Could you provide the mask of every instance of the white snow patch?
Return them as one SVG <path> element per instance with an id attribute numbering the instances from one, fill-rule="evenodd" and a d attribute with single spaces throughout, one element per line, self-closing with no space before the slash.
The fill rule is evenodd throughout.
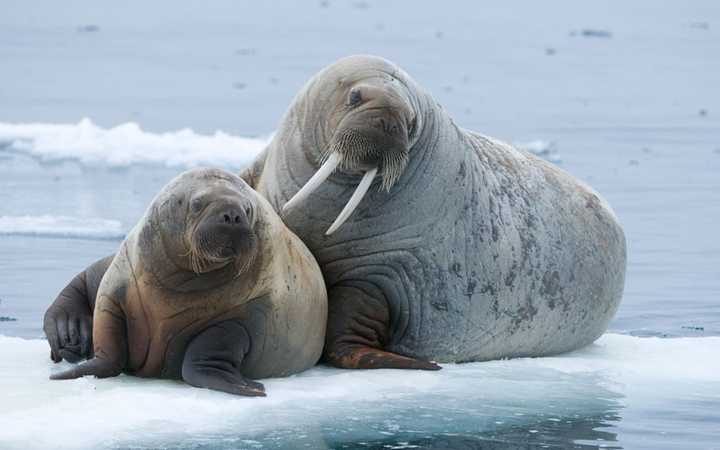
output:
<path id="1" fill-rule="evenodd" d="M 139 379 L 128 376 L 105 379 L 86 378 L 72 381 L 49 381 L 49 374 L 69 365 L 50 363 L 46 341 L 0 336 L 0 448 L 79 448 L 115 446 L 127 442 L 164 442 L 226 432 L 238 439 L 251 440 L 274 430 L 295 427 L 311 434 L 322 425 L 337 422 L 339 427 L 353 426 L 355 432 L 371 438 L 407 426 L 407 420 L 413 420 L 419 430 L 469 421 L 476 430 L 527 423 L 606 413 L 621 401 L 626 410 L 653 402 L 682 398 L 714 392 L 720 381 L 720 337 L 668 339 L 644 338 L 609 334 L 585 349 L 557 357 L 497 361 L 457 365 L 447 364 L 438 372 L 381 370 L 371 371 L 344 371 L 320 366 L 290 378 L 265 380 L 268 398 L 243 398 L 191 387 L 177 381 Z M 362 425 L 374 421 L 393 425 L 381 430 Z"/>
<path id="2" fill-rule="evenodd" d="M 95 239 L 123 239 L 126 233 L 119 221 L 107 219 L 49 215 L 31 216 L 0 216 L 0 235 L 15 235 Z"/>
<path id="3" fill-rule="evenodd" d="M 218 165 L 228 167 L 243 167 L 250 163 L 269 141 L 270 137 L 258 138 L 236 137 L 217 130 L 213 135 L 200 135 L 189 129 L 160 133 L 144 132 L 137 123 L 126 123 L 108 129 L 97 126 L 87 117 L 76 124 L 50 124 L 38 123 L 22 124 L 0 123 L 0 151 L 3 149 L 28 154 L 43 161 L 76 160 L 84 164 L 122 167 L 143 163 L 190 167 L 202 165 Z"/>

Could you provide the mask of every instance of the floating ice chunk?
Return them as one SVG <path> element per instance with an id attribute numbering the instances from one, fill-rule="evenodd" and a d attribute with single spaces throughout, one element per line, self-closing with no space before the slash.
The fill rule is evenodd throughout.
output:
<path id="1" fill-rule="evenodd" d="M 126 376 L 107 379 L 84 378 L 72 381 L 49 381 L 49 373 L 68 366 L 50 363 L 47 342 L 0 336 L 0 448 L 106 448 L 111 447 L 156 448 L 164 446 L 196 448 L 211 442 L 213 448 L 245 448 L 256 445 L 289 448 L 337 448 L 344 442 L 373 441 L 410 444 L 434 435 L 446 440 L 457 434 L 479 434 L 524 439 L 529 435 L 543 436 L 548 427 L 568 427 L 570 439 L 591 441 L 606 440 L 633 448 L 633 439 L 623 435 L 623 419 L 646 430 L 668 431 L 659 442 L 669 447 L 687 441 L 686 428 L 694 425 L 693 440 L 701 447 L 706 443 L 693 418 L 702 416 L 707 424 L 718 423 L 720 404 L 720 337 L 667 339 L 605 335 L 595 344 L 567 355 L 444 366 L 439 372 L 387 370 L 363 371 L 339 370 L 321 366 L 289 378 L 264 380 L 268 398 L 245 398 L 194 388 L 176 381 L 142 379 Z M 683 415 L 683 408 L 693 411 Z"/>
<path id="2" fill-rule="evenodd" d="M 44 124 L 40 123 L 22 124 L 0 123 L 0 150 L 26 153 L 43 161 L 76 160 L 85 164 L 98 164 L 121 167 L 139 163 L 161 164 L 171 166 L 191 167 L 201 165 L 219 165 L 227 167 L 243 167 L 250 163 L 269 141 L 269 138 L 247 138 L 234 136 L 218 131 L 211 135 L 200 135 L 189 129 L 162 133 L 144 132 L 137 123 L 127 123 L 108 129 L 97 126 L 87 117 L 76 124 Z"/>
<path id="3" fill-rule="evenodd" d="M 119 221 L 96 218 L 89 218 L 62 216 L 42 215 L 40 216 L 0 216 L 0 235 L 16 235 L 73 238 L 118 240 L 124 239 L 125 231 Z"/>

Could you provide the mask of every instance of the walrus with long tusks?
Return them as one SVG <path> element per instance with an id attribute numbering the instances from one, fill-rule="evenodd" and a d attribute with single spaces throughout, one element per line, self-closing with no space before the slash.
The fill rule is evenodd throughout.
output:
<path id="1" fill-rule="evenodd" d="M 287 225 L 305 242 L 320 264 L 328 287 L 329 313 L 324 358 L 333 365 L 346 368 L 439 368 L 429 361 L 460 362 L 512 357 L 553 355 L 590 344 L 602 334 L 620 304 L 627 260 L 624 233 L 608 204 L 590 187 L 548 162 L 496 140 L 458 127 L 436 101 L 393 63 L 373 56 L 354 56 L 340 60 L 315 75 L 296 96 L 269 146 L 242 176 L 280 212 Z"/>
<path id="2" fill-rule="evenodd" d="M 95 357 L 79 365 L 52 375 L 51 379 L 66 379 L 89 375 L 108 377 L 124 372 L 145 377 L 180 378 L 192 385 L 247 396 L 264 396 L 263 385 L 250 379 L 290 375 L 313 366 L 321 356 L 327 313 L 327 296 L 320 269 L 305 245 L 285 226 L 270 205 L 238 176 L 216 169 L 197 169 L 180 174 L 157 195 L 144 216 L 127 237 L 107 269 L 97 290 L 92 329 Z"/>

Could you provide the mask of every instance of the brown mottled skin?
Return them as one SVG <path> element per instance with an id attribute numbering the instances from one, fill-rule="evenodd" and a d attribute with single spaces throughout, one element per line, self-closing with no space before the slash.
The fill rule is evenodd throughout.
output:
<path id="1" fill-rule="evenodd" d="M 86 375 L 113 376 L 123 372 L 144 377 L 179 378 L 193 385 L 243 395 L 264 395 L 262 385 L 248 379 L 284 376 L 307 369 L 316 363 L 322 351 L 327 310 L 324 283 L 317 263 L 302 242 L 286 228 L 269 204 L 238 177 L 223 171 L 205 169 L 186 172 L 169 183 L 152 203 L 146 214 L 125 240 L 102 278 L 94 305 L 93 332 L 94 358 L 51 378 L 63 379 Z M 193 265 L 191 249 L 203 249 L 201 265 Z"/>

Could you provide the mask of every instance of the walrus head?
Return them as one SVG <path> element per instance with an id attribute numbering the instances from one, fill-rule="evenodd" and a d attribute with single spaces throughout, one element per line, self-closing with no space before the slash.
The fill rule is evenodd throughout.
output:
<path id="1" fill-rule="evenodd" d="M 234 190 L 230 189 L 220 191 L 215 185 L 212 189 L 203 189 L 194 193 L 189 200 L 189 221 L 185 236 L 190 266 L 195 273 L 203 273 L 223 267 L 231 263 L 237 267 L 239 273 L 244 272 L 254 259 L 257 248 L 257 237 L 253 228 L 253 209 L 250 203 L 246 201 Z"/>
<path id="2" fill-rule="evenodd" d="M 320 154 L 321 165 L 317 171 L 308 181 L 282 208 L 286 210 L 304 200 L 315 190 L 336 170 L 362 175 L 357 188 L 335 221 L 327 231 L 328 235 L 337 230 L 355 210 L 370 187 L 376 175 L 380 174 L 382 188 L 389 191 L 403 173 L 418 135 L 419 116 L 416 104 L 406 85 L 407 76 L 392 64 L 380 58 L 368 56 L 355 56 L 340 60 L 319 74 L 311 83 L 306 97 L 312 99 L 318 97 L 315 114 L 324 125 L 325 142 Z"/>
<path id="3" fill-rule="evenodd" d="M 209 273 L 233 265 L 238 276 L 246 271 L 257 255 L 259 243 L 258 235 L 255 230 L 257 219 L 255 199 L 247 185 L 238 177 L 228 172 L 216 169 L 195 169 L 183 173 L 170 183 L 164 192 L 162 201 L 157 202 L 157 217 L 155 229 L 160 231 L 165 254 L 176 256 L 175 263 L 180 268 L 199 274 Z"/>

